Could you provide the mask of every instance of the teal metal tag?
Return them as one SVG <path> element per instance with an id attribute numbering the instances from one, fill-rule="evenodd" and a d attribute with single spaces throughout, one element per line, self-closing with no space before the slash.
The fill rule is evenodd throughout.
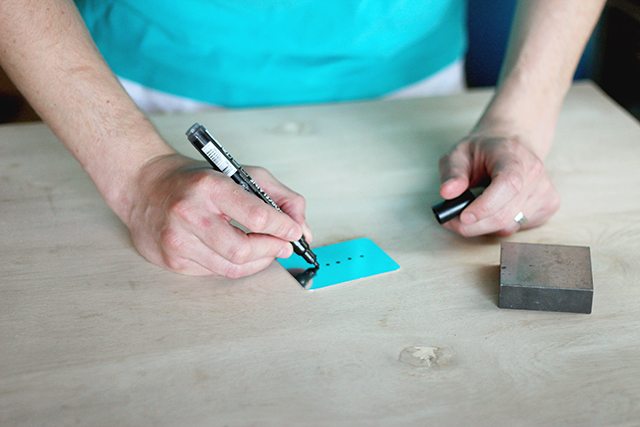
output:
<path id="1" fill-rule="evenodd" d="M 399 269 L 399 265 L 371 240 L 367 238 L 361 238 L 313 249 L 320 267 L 312 270 L 303 259 L 295 254 L 286 259 L 276 259 L 306 290 L 314 290 Z"/>

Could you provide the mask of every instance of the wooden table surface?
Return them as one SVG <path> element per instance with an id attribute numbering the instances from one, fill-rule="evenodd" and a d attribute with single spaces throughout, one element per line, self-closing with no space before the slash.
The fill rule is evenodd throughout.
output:
<path id="1" fill-rule="evenodd" d="M 516 234 L 505 241 L 591 246 L 595 294 L 591 315 L 498 309 L 497 300 L 500 238 L 462 239 L 439 227 L 432 217 L 430 206 L 437 201 L 437 158 L 471 126 L 491 94 L 483 91 L 453 97 L 163 116 L 154 119 L 163 135 L 182 152 L 195 155 L 183 132 L 196 120 L 211 128 L 242 163 L 264 165 L 283 181 L 306 196 L 316 246 L 359 237 L 370 237 L 401 265 L 400 271 L 314 292 L 303 291 L 278 264 L 246 279 L 194 278 L 167 272 L 144 261 L 131 246 L 126 230 L 99 197 L 88 177 L 43 124 L 0 126 L 0 425 L 229 425 L 639 425 L 640 410 L 640 125 L 591 85 L 582 83 L 571 90 L 560 119 L 555 146 L 546 164 L 562 196 L 563 207 L 545 227 Z M 431 350 L 437 356 L 430 368 L 420 364 Z"/>

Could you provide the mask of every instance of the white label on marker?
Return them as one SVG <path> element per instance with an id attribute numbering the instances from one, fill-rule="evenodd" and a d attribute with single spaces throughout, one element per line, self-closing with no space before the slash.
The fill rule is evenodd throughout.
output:
<path id="1" fill-rule="evenodd" d="M 203 148 L 202 146 L 202 151 L 209 157 L 220 170 L 221 172 L 230 177 L 235 174 L 237 170 L 224 154 L 217 149 L 212 142 L 208 142 Z"/>

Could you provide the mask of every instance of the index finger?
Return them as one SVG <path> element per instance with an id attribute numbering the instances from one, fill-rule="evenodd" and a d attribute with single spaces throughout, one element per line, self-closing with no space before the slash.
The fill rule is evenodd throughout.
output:
<path id="1" fill-rule="evenodd" d="M 440 178 L 441 183 L 440 188 L 440 193 L 443 198 L 450 199 L 457 197 L 469 187 L 471 171 L 471 163 L 470 154 L 468 148 L 468 144 L 460 144 L 449 153 L 442 157 L 439 162 Z"/>
<path id="2" fill-rule="evenodd" d="M 266 169 L 259 167 L 249 167 L 252 175 L 261 187 L 268 193 L 284 212 L 288 215 L 295 221 L 302 226 L 304 235 L 309 243 L 312 241 L 313 237 L 310 229 L 306 221 L 306 201 L 304 197 L 281 182 L 276 178 Z"/>
<path id="3" fill-rule="evenodd" d="M 286 214 L 275 209 L 254 195 L 246 191 L 240 186 L 229 180 L 219 184 L 212 195 L 213 201 L 222 213 L 235 220 L 252 232 L 271 235 L 287 241 L 295 241 L 300 239 L 302 235 L 302 227 Z"/>
<path id="4" fill-rule="evenodd" d="M 279 206 L 286 213 L 297 222 L 301 224 L 305 222 L 305 211 L 306 203 L 304 197 L 288 187 L 277 179 L 266 169 L 259 167 L 249 167 L 251 174 L 259 185 L 268 193 Z"/>

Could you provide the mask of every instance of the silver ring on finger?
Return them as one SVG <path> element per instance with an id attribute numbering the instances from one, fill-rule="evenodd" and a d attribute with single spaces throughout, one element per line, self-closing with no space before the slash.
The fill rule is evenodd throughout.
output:
<path id="1" fill-rule="evenodd" d="M 514 220 L 520 227 L 524 226 L 528 221 L 528 220 L 522 211 L 520 211 L 515 215 Z"/>

